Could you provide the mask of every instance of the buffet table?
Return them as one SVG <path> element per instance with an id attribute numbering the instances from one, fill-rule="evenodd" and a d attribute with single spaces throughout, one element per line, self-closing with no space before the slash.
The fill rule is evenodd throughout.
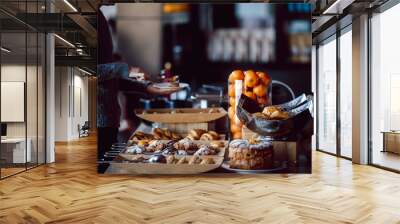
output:
<path id="1" fill-rule="evenodd" d="M 393 153 L 400 154 L 400 132 L 398 131 L 385 131 L 380 133 L 384 134 L 383 135 L 383 148 L 382 152 L 389 152 Z"/>
<path id="2" fill-rule="evenodd" d="M 238 172 L 241 173 L 266 173 L 270 172 L 277 173 L 298 172 L 297 166 L 298 162 L 297 153 L 298 147 L 301 147 L 301 143 L 294 141 L 277 141 L 273 142 L 275 157 L 282 162 L 282 165 L 276 169 L 272 169 L 267 172 L 254 171 L 246 172 Z M 119 165 L 121 163 L 126 163 L 129 161 L 126 161 L 120 157 L 117 156 L 114 160 L 110 162 L 108 167 L 104 173 L 107 174 L 131 174 L 125 169 L 121 169 Z M 136 130 L 136 132 L 141 131 L 139 132 L 151 133 L 153 128 L 152 126 L 142 122 Z M 224 168 L 222 166 L 218 168 L 206 173 L 238 173 L 234 171 Z"/>
<path id="3" fill-rule="evenodd" d="M 101 161 L 102 169 L 106 174 L 157 175 L 164 174 L 171 175 L 187 175 L 207 173 L 311 173 L 311 138 L 313 134 L 312 97 L 302 94 L 295 99 L 282 104 L 272 105 L 271 79 L 267 73 L 250 70 L 244 71 L 236 70 L 229 75 L 228 88 L 229 106 L 224 108 L 220 104 L 216 107 L 196 108 L 173 108 L 139 109 L 135 110 L 135 115 L 143 121 L 126 142 L 115 143 L 105 155 L 105 161 Z"/>

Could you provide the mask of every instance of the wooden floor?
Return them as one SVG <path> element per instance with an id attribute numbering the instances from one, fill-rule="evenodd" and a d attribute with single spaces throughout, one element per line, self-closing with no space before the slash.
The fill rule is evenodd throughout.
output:
<path id="1" fill-rule="evenodd" d="M 1 173 L 2 177 L 5 177 L 10 176 L 17 173 L 22 172 L 26 170 L 25 167 L 21 168 L 22 167 L 19 167 L 15 168 L 1 168 Z"/>
<path id="2" fill-rule="evenodd" d="M 373 163 L 381 166 L 390 168 L 396 170 L 400 170 L 400 155 L 398 154 L 393 153 L 389 152 L 382 152 L 377 150 L 373 152 Z"/>
<path id="3" fill-rule="evenodd" d="M 314 152 L 313 175 L 220 175 L 173 177 L 142 177 L 97 175 L 95 166 L 96 152 L 96 143 L 94 138 L 87 138 L 81 141 L 66 144 L 57 144 L 57 163 L 40 167 L 4 180 L 0 181 L 0 223 L 175 223 L 332 223 L 400 223 L 400 175 L 368 166 L 351 165 L 351 162 L 318 152 Z"/>

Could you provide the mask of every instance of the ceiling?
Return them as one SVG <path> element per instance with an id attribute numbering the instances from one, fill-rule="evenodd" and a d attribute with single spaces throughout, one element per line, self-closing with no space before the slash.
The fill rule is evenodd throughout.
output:
<path id="1" fill-rule="evenodd" d="M 56 53 L 62 61 L 61 64 L 68 64 L 68 60 L 77 64 L 80 60 L 86 60 L 85 63 L 88 63 L 88 57 L 91 64 L 95 61 L 97 50 L 96 10 L 101 3 L 119 2 L 121 1 L 101 0 L 47 0 L 48 4 L 46 9 L 45 0 L 0 0 L 0 24 L 3 32 L 6 32 L 2 36 L 2 45 L 13 50 L 9 55 L 18 58 L 22 58 L 26 55 L 25 46 L 25 35 L 20 33 L 21 31 L 25 32 L 25 29 L 30 27 L 34 30 L 54 32 L 83 51 L 83 55 L 78 54 L 76 48 L 71 50 L 71 46 L 60 39 L 56 38 Z M 333 25 L 346 14 L 356 15 L 357 13 L 382 4 L 388 0 L 305 0 L 304 2 L 313 4 L 313 37 L 317 36 Z M 27 51 L 29 55 L 34 54 L 37 48 L 35 44 L 27 37 L 28 46 Z M 331 13 L 326 16 L 326 10 L 336 3 L 344 2 L 335 7 L 341 12 L 339 14 Z M 51 7 L 53 13 L 49 14 L 49 7 Z M 94 63 L 91 68 L 95 67 Z"/>
<path id="2" fill-rule="evenodd" d="M 96 65 L 97 32 L 96 25 L 97 20 L 96 11 L 102 0 L 47 0 L 47 7 L 45 0 L 0 0 L 0 24 L 2 32 L 2 45 L 12 51 L 8 53 L 2 51 L 3 61 L 7 58 L 10 61 L 17 62 L 25 62 L 26 58 L 36 58 L 38 50 L 42 49 L 42 45 L 37 46 L 36 39 L 37 32 L 52 32 L 76 46 L 72 48 L 70 44 L 67 44 L 59 38 L 55 38 L 55 42 L 56 64 L 62 64 L 79 66 L 80 62 L 86 66 L 93 69 Z M 35 34 L 29 34 L 30 30 Z M 28 33 L 24 33 L 28 28 Z M 48 13 L 51 9 L 52 13 Z"/>

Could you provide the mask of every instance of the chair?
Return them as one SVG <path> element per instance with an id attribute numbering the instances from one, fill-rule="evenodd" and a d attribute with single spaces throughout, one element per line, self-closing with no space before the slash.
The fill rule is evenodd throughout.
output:
<path id="1" fill-rule="evenodd" d="M 84 137 L 90 136 L 89 135 L 90 125 L 89 121 L 85 121 L 85 122 L 80 128 L 80 125 L 78 125 L 79 138 Z"/>

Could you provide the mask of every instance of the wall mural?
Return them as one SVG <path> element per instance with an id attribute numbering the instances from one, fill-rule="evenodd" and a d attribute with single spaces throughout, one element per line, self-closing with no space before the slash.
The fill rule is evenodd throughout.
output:
<path id="1" fill-rule="evenodd" d="M 313 99 L 311 89 L 311 4 L 277 4 L 255 3 L 218 4 L 158 3 L 118 3 L 101 6 L 98 15 L 98 33 L 99 37 L 97 107 L 98 151 L 98 172 L 110 174 L 189 174 L 212 173 L 311 173 L 311 140 L 313 133 Z"/>

